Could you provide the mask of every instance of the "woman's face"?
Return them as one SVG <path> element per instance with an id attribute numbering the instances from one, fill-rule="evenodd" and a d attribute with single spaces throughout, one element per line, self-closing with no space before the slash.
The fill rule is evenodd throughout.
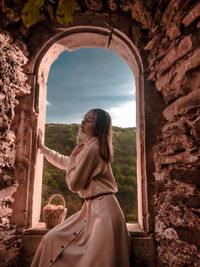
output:
<path id="1" fill-rule="evenodd" d="M 91 111 L 86 114 L 81 122 L 81 132 L 89 139 L 93 137 L 94 136 L 93 134 L 93 130 L 95 126 L 96 121 L 96 117 L 94 115 L 93 111 Z"/>

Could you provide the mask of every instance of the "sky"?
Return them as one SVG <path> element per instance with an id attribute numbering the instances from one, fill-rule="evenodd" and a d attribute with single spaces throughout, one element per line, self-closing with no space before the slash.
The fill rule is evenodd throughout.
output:
<path id="1" fill-rule="evenodd" d="M 111 114 L 113 126 L 126 127 L 136 127 L 135 86 L 134 77 L 131 70 L 125 61 L 110 50 L 106 50 L 93 48 L 87 48 L 85 49 L 80 49 L 72 52 L 64 51 L 52 65 L 49 74 L 47 85 L 47 99 L 46 122 L 51 123 L 79 123 L 85 114 L 92 108 L 102 108 Z"/>

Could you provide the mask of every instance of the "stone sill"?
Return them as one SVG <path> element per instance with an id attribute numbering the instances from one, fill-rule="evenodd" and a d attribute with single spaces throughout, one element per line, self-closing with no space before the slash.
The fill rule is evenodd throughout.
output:
<path id="1" fill-rule="evenodd" d="M 146 237 L 150 235 L 142 229 L 139 223 L 126 223 L 127 227 L 128 230 L 132 238 L 133 237 Z"/>
<path id="2" fill-rule="evenodd" d="M 154 238 L 152 234 L 145 233 L 140 226 L 139 223 L 127 223 L 127 227 L 129 232 L 131 236 L 131 262 L 132 262 L 131 266 L 145 266 L 149 267 L 156 266 L 155 259 L 154 242 Z M 31 228 L 25 230 L 22 243 L 23 243 L 22 253 L 24 261 L 28 264 L 25 265 L 22 266 L 30 266 L 34 255 L 42 238 L 49 230 L 45 228 L 45 222 L 39 222 L 38 224 Z"/>
<path id="3" fill-rule="evenodd" d="M 31 228 L 26 229 L 24 233 L 24 235 L 43 235 L 47 233 L 50 229 L 48 229 L 45 227 L 45 223 L 43 222 L 39 222 L 39 223 Z"/>
<path id="4" fill-rule="evenodd" d="M 31 228 L 26 229 L 24 233 L 24 235 L 43 235 L 47 233 L 50 229 L 47 229 L 44 222 L 39 222 L 38 224 Z M 132 223 L 134 224 L 128 223 L 126 224 L 129 232 L 132 238 L 133 237 L 145 237 L 149 236 L 148 233 L 144 232 L 140 225 L 137 223 Z"/>

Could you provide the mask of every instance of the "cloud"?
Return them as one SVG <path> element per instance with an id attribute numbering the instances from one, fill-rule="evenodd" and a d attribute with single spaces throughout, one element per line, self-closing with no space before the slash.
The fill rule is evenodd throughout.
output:
<path id="1" fill-rule="evenodd" d="M 136 106 L 134 101 L 130 101 L 130 102 L 123 104 L 119 104 L 119 106 L 110 108 L 108 111 L 110 114 L 112 118 L 112 122 L 113 126 L 128 127 L 136 127 Z"/>
<path id="2" fill-rule="evenodd" d="M 49 106 L 52 104 L 47 100 L 46 101 L 46 105 Z"/>
<path id="3" fill-rule="evenodd" d="M 51 68 L 47 85 L 47 96 L 48 100 L 47 104 L 46 121 L 48 122 L 75 123 L 79 122 L 84 114 L 91 108 L 101 108 L 112 112 L 114 120 L 120 126 L 120 120 L 125 121 L 120 114 L 129 114 L 132 106 L 135 102 L 135 84 L 133 75 L 130 69 L 126 63 L 111 51 L 105 51 L 98 49 L 82 49 L 71 53 L 67 52 L 63 53 L 54 63 Z M 129 125 L 134 125 L 131 121 Z M 128 120 L 125 124 L 128 126 Z"/>

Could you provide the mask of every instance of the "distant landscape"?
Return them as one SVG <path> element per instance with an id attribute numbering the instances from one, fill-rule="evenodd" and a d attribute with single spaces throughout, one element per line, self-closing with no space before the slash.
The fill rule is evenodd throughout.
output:
<path id="1" fill-rule="evenodd" d="M 127 222 L 137 222 L 137 190 L 136 167 L 136 128 L 127 128 L 113 127 L 113 139 L 114 159 L 112 163 L 112 170 L 117 183 L 119 192 L 116 195 L 117 198 L 123 211 Z M 81 207 L 84 200 L 80 198 L 77 194 L 73 193 L 69 190 L 65 181 L 65 172 L 55 167 L 44 159 L 43 179 L 42 200 L 42 209 L 48 202 L 49 197 L 53 194 L 58 193 L 63 195 L 65 199 L 67 208 L 67 217 L 78 211 Z M 78 133 L 79 125 L 77 124 L 46 124 L 45 131 L 45 145 L 50 148 L 64 155 L 70 155 L 76 144 L 76 138 Z M 43 220 L 42 215 L 41 211 L 41 220 Z"/>

